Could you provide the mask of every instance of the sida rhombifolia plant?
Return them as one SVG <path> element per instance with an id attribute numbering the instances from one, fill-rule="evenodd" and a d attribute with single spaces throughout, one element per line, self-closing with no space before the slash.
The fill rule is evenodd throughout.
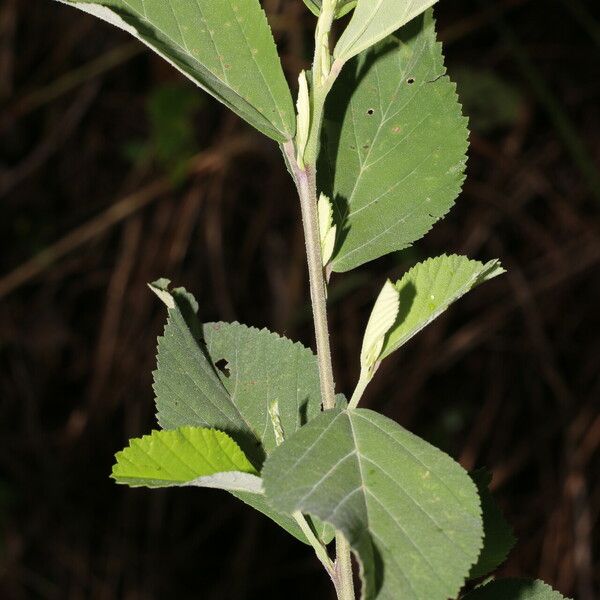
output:
<path id="1" fill-rule="evenodd" d="M 335 390 L 327 320 L 327 287 L 331 272 L 345 272 L 414 243 L 451 209 L 464 179 L 468 132 L 454 86 L 445 73 L 441 44 L 437 42 L 431 0 L 303 0 L 316 17 L 312 68 L 299 74 L 295 107 L 260 0 L 60 0 L 98 17 L 134 35 L 253 126 L 278 143 L 298 193 L 304 230 L 317 353 L 274 333 L 235 323 L 202 323 L 194 296 L 162 279 L 149 285 L 168 310 L 164 335 L 158 339 L 158 365 L 153 377 L 159 430 L 131 442 L 117 454 L 112 476 L 120 484 L 149 487 L 190 486 L 224 489 L 266 515 L 301 542 L 310 545 L 335 586 L 338 599 L 419 600 L 557 600 L 563 597 L 542 582 L 488 577 L 506 558 L 515 540 L 487 489 L 492 476 L 484 470 L 468 473 L 450 457 L 382 415 L 359 406 L 362 395 L 381 363 L 472 288 L 504 272 L 497 259 L 484 263 L 461 256 L 444 255 L 416 264 L 400 280 L 384 282 L 365 329 L 360 355 L 360 375 L 349 401 Z M 334 20 L 350 13 L 337 42 L 331 33 Z M 358 565 L 354 590 L 352 552 Z"/>

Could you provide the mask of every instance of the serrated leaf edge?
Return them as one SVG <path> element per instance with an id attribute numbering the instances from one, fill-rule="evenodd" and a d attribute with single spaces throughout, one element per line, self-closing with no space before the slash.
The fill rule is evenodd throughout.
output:
<path id="1" fill-rule="evenodd" d="M 426 236 L 438 222 L 445 218 L 452 209 L 457 200 L 463 192 L 469 156 L 468 155 L 470 135 L 469 126 L 469 118 L 465 114 L 458 92 L 457 85 L 451 78 L 447 68 L 443 45 L 437 38 L 438 33 L 436 19 L 432 15 L 432 25 L 436 40 L 432 45 L 432 49 L 439 52 L 441 59 L 441 72 L 433 78 L 432 83 L 443 79 L 449 86 L 448 98 L 455 102 L 457 117 L 456 129 L 463 125 L 466 133 L 464 141 L 464 150 L 462 158 L 455 166 L 456 171 L 460 171 L 461 175 L 456 181 L 456 189 L 453 200 L 445 211 L 439 214 L 418 239 L 409 244 L 392 249 L 377 258 L 364 260 L 356 265 L 348 267 L 339 265 L 340 259 L 339 252 L 342 248 L 338 248 L 331 260 L 331 266 L 333 271 L 341 273 L 350 271 L 362 265 L 387 255 L 391 253 L 413 247 L 415 243 Z M 356 248 L 340 257 L 345 260 L 359 249 Z M 371 47 L 363 52 L 370 51 Z"/>
<path id="2" fill-rule="evenodd" d="M 257 471 L 235 440 L 225 432 L 219 429 L 189 426 L 185 426 L 175 429 L 158 429 L 139 437 L 129 439 L 127 446 L 115 454 L 115 463 L 112 468 L 110 477 L 119 485 L 127 485 L 132 488 L 139 487 L 155 487 L 141 482 L 154 481 L 158 486 L 171 487 L 186 487 L 191 486 L 208 487 L 230 491 L 243 491 L 253 493 L 262 493 L 262 481 Z M 193 446 L 187 437 L 185 432 L 199 431 L 220 434 L 215 437 L 217 444 L 221 446 L 220 436 L 228 442 L 246 461 L 252 470 L 245 471 L 237 469 L 227 471 L 216 471 L 209 475 L 203 475 L 184 481 L 177 481 L 169 479 L 159 480 L 152 480 L 142 477 L 120 476 L 115 474 L 115 469 L 123 465 L 122 460 L 135 465 L 127 455 L 129 450 L 136 448 L 144 453 L 150 460 L 155 461 L 146 450 L 145 445 L 150 442 L 160 438 L 160 434 L 169 435 L 181 435 Z M 223 476 L 227 474 L 239 476 L 240 486 L 233 487 L 224 485 Z M 160 441 L 164 444 L 164 440 Z"/>

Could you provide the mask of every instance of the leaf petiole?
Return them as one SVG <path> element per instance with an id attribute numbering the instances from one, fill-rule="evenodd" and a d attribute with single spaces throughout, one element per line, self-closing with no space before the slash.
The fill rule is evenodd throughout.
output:
<path id="1" fill-rule="evenodd" d="M 370 382 L 375 371 L 371 372 L 365 370 L 361 370 L 360 376 L 348 405 L 348 409 L 355 409 L 358 405 L 366 388 Z"/>
<path id="2" fill-rule="evenodd" d="M 293 516 L 310 544 L 313 548 L 317 557 L 336 586 L 335 566 L 328 553 L 326 548 L 316 535 L 305 517 L 301 511 L 294 511 Z"/>

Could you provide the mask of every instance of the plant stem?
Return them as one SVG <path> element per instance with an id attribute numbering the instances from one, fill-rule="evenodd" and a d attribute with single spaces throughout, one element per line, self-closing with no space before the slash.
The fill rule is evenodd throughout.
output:
<path id="1" fill-rule="evenodd" d="M 335 582 L 338 600 L 355 600 L 352 566 L 350 546 L 341 533 L 336 534 L 336 547 Z"/>
<path id="2" fill-rule="evenodd" d="M 334 18 L 337 0 L 323 0 L 320 14 L 315 34 L 315 50 L 312 71 L 311 102 L 311 121 L 308 142 L 305 150 L 304 157 L 307 163 L 315 165 L 318 157 L 321 132 L 326 98 L 345 63 L 335 60 L 332 65 L 329 46 L 329 36 Z"/>
<path id="3" fill-rule="evenodd" d="M 314 170 L 307 166 L 302 170 L 297 165 L 293 142 L 288 142 L 283 145 L 283 150 L 295 181 L 299 195 L 304 232 L 309 278 L 311 300 L 315 333 L 323 408 L 327 410 L 335 407 L 335 398 L 333 374 L 326 309 L 326 289 L 322 262 L 321 245 L 317 209 L 316 184 L 314 178 Z"/>
<path id="4" fill-rule="evenodd" d="M 366 388 L 372 379 L 372 375 L 368 372 L 361 370 L 360 376 L 350 401 L 348 405 L 348 409 L 352 409 L 356 408 Z"/>
<path id="5" fill-rule="evenodd" d="M 327 410 L 335 407 L 335 393 L 328 327 L 326 303 L 326 287 L 322 259 L 317 207 L 316 186 L 314 175 L 314 168 L 307 166 L 303 169 L 298 166 L 293 142 L 288 142 L 282 145 L 283 152 L 299 193 L 304 232 L 314 324 L 323 408 Z M 341 533 L 336 532 L 336 557 L 335 570 L 331 574 L 339 600 L 355 600 L 350 549 L 347 542 Z"/>
<path id="6" fill-rule="evenodd" d="M 296 521 L 314 550 L 317 557 L 336 586 L 336 577 L 335 566 L 328 554 L 327 550 L 321 541 L 317 537 L 310 526 L 304 515 L 300 511 L 297 511 L 292 514 Z"/>
<path id="7" fill-rule="evenodd" d="M 317 207 L 316 188 L 314 169 L 308 166 L 301 170 L 297 165 L 294 144 L 289 142 L 282 147 L 286 161 L 295 181 L 300 200 L 307 258 L 311 299 L 314 324 L 323 408 L 327 410 L 335 407 L 335 396 L 326 306 L 326 287 L 323 269 Z M 350 549 L 344 537 L 337 531 L 336 536 L 336 566 L 332 577 L 339 600 L 355 600 L 352 573 Z"/>
<path id="8" fill-rule="evenodd" d="M 302 169 L 298 164 L 295 145 L 292 140 L 282 145 L 283 153 L 298 190 L 300 201 L 304 232 L 318 361 L 323 410 L 335 408 L 335 392 L 327 318 L 326 291 L 326 282 L 322 256 L 317 204 L 316 170 L 326 97 L 344 64 L 336 61 L 332 66 L 329 37 L 335 14 L 337 0 L 323 0 L 315 34 L 315 50 L 312 68 L 312 77 L 309 138 L 301 158 Z M 317 555 L 332 578 L 339 600 L 355 600 L 352 571 L 351 554 L 349 544 L 340 532 L 336 532 L 336 562 L 331 572 L 319 551 Z"/>

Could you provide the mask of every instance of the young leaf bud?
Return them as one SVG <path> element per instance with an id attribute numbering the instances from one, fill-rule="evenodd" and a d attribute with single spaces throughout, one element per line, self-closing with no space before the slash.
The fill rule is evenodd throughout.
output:
<path id="1" fill-rule="evenodd" d="M 298 79 L 299 85 L 298 96 L 296 105 L 297 109 L 297 129 L 296 138 L 297 160 L 298 166 L 304 169 L 304 154 L 308 140 L 309 135 L 311 114 L 310 105 L 310 98 L 306 73 L 303 69 L 300 74 Z"/>

